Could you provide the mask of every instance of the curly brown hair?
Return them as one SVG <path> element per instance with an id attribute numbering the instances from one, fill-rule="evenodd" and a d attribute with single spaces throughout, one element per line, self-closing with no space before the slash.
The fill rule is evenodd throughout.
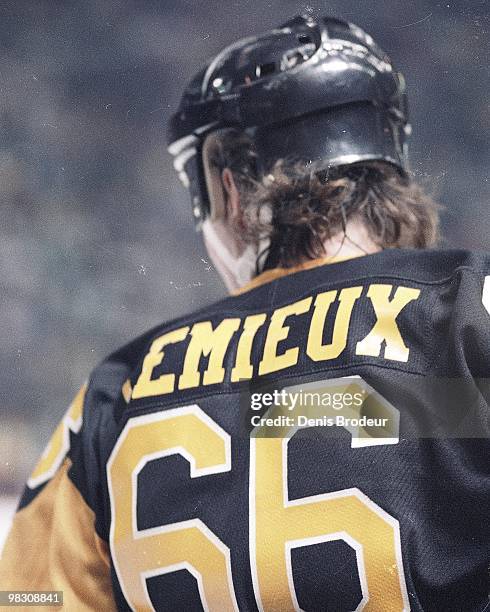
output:
<path id="1" fill-rule="evenodd" d="M 426 248 L 436 245 L 439 235 L 438 204 L 416 183 L 387 162 L 366 162 L 319 171 L 303 163 L 293 163 L 280 159 L 264 177 L 256 178 L 256 159 L 252 141 L 245 133 L 230 129 L 223 132 L 213 153 L 211 162 L 219 168 L 230 168 L 239 187 L 246 224 L 245 238 L 251 242 L 267 236 L 270 240 L 266 267 L 291 267 L 306 260 L 321 257 L 325 254 L 324 242 L 345 230 L 348 219 L 356 219 L 364 224 L 371 239 L 381 248 Z"/>

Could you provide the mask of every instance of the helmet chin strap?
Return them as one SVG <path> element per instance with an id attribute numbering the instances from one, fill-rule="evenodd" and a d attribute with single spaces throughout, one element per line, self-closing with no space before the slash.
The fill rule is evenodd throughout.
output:
<path id="1" fill-rule="evenodd" d="M 212 254 L 214 264 L 224 281 L 230 291 L 238 289 L 250 281 L 257 273 L 262 271 L 263 264 L 257 265 L 257 259 L 260 253 L 264 251 L 269 245 L 269 239 L 265 238 L 254 244 L 247 244 L 243 252 L 238 256 L 234 256 L 216 231 L 212 219 L 206 218 L 202 225 L 202 230 L 206 240 L 210 247 L 210 254 Z"/>

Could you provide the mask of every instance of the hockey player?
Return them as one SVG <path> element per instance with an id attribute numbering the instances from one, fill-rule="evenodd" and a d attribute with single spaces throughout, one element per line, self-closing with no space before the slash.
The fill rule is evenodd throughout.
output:
<path id="1" fill-rule="evenodd" d="M 490 331 L 490 258 L 483 253 L 431 250 L 437 238 L 436 206 L 411 180 L 407 164 L 408 119 L 404 79 L 367 33 L 355 26 L 333 18 L 298 17 L 264 36 L 242 40 L 222 51 L 192 80 L 169 127 L 169 144 L 178 174 L 190 191 L 194 215 L 211 258 L 233 295 L 200 311 L 162 325 L 117 351 L 97 367 L 70 407 L 29 480 L 3 552 L 0 575 L 2 590 L 62 591 L 67 610 L 333 610 L 482 612 L 488 604 L 489 519 L 488 390 Z"/>

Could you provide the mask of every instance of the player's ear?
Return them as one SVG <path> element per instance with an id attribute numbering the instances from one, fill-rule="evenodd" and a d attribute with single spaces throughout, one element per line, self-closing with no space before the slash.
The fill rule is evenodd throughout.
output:
<path id="1" fill-rule="evenodd" d="M 203 144 L 202 157 L 206 185 L 209 197 L 210 211 L 210 219 L 214 221 L 220 219 L 228 219 L 241 225 L 242 215 L 240 205 L 240 195 L 232 172 L 228 167 L 223 170 L 213 161 L 220 156 L 221 140 L 222 136 L 219 131 L 211 133 L 207 136 Z"/>
<path id="2" fill-rule="evenodd" d="M 224 168 L 221 174 L 221 180 L 225 194 L 227 214 L 231 220 L 241 220 L 242 214 L 240 203 L 240 195 L 234 179 L 233 172 L 228 168 Z"/>
<path id="3" fill-rule="evenodd" d="M 210 210 L 210 220 L 225 219 L 227 214 L 226 205 L 226 194 L 222 180 L 220 168 L 213 162 L 214 158 L 218 156 L 220 143 L 218 133 L 212 133 L 206 137 L 203 147 L 202 156 L 206 185 L 209 198 Z"/>

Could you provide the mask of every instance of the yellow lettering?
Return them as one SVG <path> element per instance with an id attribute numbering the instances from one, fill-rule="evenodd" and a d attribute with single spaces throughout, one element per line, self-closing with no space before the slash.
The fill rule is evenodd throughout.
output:
<path id="1" fill-rule="evenodd" d="M 389 297 L 392 290 L 392 285 L 373 284 L 369 288 L 367 295 L 371 300 L 377 319 L 376 323 L 367 336 L 356 345 L 356 355 L 380 356 L 382 341 L 386 342 L 384 357 L 391 360 L 406 362 L 409 356 L 409 350 L 405 345 L 396 322 L 398 316 L 403 308 L 410 302 L 417 299 L 420 294 L 420 290 L 406 287 L 398 287 L 392 300 L 390 302 Z"/>
<path id="2" fill-rule="evenodd" d="M 298 362 L 299 351 L 298 347 L 290 348 L 281 354 L 277 354 L 277 348 L 280 341 L 285 340 L 288 336 L 290 328 L 284 325 L 287 316 L 305 314 L 311 306 L 312 296 L 304 299 L 278 309 L 273 312 L 265 343 L 263 357 L 259 365 L 259 375 L 263 375 L 272 372 L 280 370 L 294 365 Z"/>
<path id="3" fill-rule="evenodd" d="M 114 565 L 124 596 L 133 610 L 148 612 L 154 610 L 146 586 L 145 577 L 160 575 L 184 568 L 195 577 L 204 609 L 221 610 L 238 610 L 231 575 L 230 549 L 198 518 L 143 530 L 139 530 L 136 513 L 138 492 L 137 488 L 138 474 L 148 462 L 155 458 L 181 454 L 190 463 L 190 476 L 194 478 L 229 471 L 231 467 L 230 436 L 195 405 L 132 418 L 128 421 L 112 453 L 107 466 L 112 517 L 110 545 Z"/>
<path id="4" fill-rule="evenodd" d="M 331 305 L 335 299 L 337 291 L 331 291 L 319 294 L 315 299 L 314 310 L 310 327 L 307 344 L 307 353 L 310 358 L 315 361 L 328 360 L 336 358 L 340 355 L 345 348 L 347 343 L 347 337 L 353 308 L 356 301 L 360 296 L 362 291 L 362 287 L 344 288 L 340 293 L 339 300 L 339 305 L 334 326 L 332 338 L 332 343 L 325 345 L 322 344 L 323 333 L 326 319 Z"/>
<path id="5" fill-rule="evenodd" d="M 223 382 L 225 374 L 223 362 L 230 340 L 240 325 L 240 318 L 224 319 L 214 330 L 210 321 L 199 322 L 193 325 L 191 332 L 192 337 L 186 353 L 183 370 L 179 380 L 178 386 L 180 390 L 198 386 L 200 382 L 199 362 L 202 356 L 209 356 L 208 366 L 203 376 L 203 385 L 209 385 Z"/>
<path id="6" fill-rule="evenodd" d="M 300 499 L 289 500 L 287 490 L 287 439 L 263 438 L 251 439 L 250 538 L 251 542 L 251 560 L 255 591 L 259 606 L 265 612 L 277 610 L 284 612 L 293 612 L 300 609 L 295 591 L 291 563 L 291 549 L 334 540 L 343 540 L 355 550 L 363 598 L 357 609 L 373 612 L 387 612 L 409 610 L 402 566 L 400 538 L 398 521 L 386 513 L 359 490 L 354 488 Z"/>
<path id="7" fill-rule="evenodd" d="M 128 421 L 113 449 L 107 465 L 107 473 L 111 510 L 110 548 L 115 570 L 123 593 L 131 609 L 147 612 L 153 610 L 146 584 L 147 578 L 185 569 L 195 577 L 204 610 L 238 610 L 232 579 L 230 550 L 202 520 L 190 516 L 172 523 L 139 529 L 137 510 L 140 505 L 155 504 L 155 498 L 144 499 L 145 491 L 138 489 L 138 477 L 149 461 L 178 454 L 188 461 L 190 478 L 197 478 L 231 471 L 231 437 L 195 404 L 134 417 Z M 252 436 L 250 441 L 249 526 L 250 560 L 254 591 L 258 608 L 267 612 L 277 610 L 288 612 L 299 609 L 295 588 L 291 556 L 292 549 L 342 539 L 355 551 L 362 596 L 357 608 L 372 612 L 387 612 L 409 610 L 403 567 L 398 521 L 356 488 L 347 489 L 290 500 L 288 490 L 288 442 L 297 429 L 288 427 L 282 433 L 284 437 L 265 438 Z M 332 564 L 333 569 L 340 578 L 342 570 Z M 296 469 L 296 477 L 302 476 Z"/>
<path id="8" fill-rule="evenodd" d="M 182 341 L 186 338 L 190 327 L 183 327 L 165 334 L 153 341 L 149 352 L 144 359 L 141 373 L 133 390 L 132 398 L 137 399 L 145 397 L 161 395 L 173 392 L 175 383 L 175 375 L 172 373 L 163 375 L 156 379 L 152 380 L 152 374 L 155 368 L 162 363 L 164 355 L 163 347 Z"/>
<path id="9" fill-rule="evenodd" d="M 258 329 L 263 325 L 266 319 L 266 313 L 247 316 L 244 322 L 244 327 L 238 345 L 235 365 L 231 372 L 231 382 L 235 382 L 252 378 L 253 374 L 253 366 L 251 363 L 251 354 L 253 342 Z"/>

